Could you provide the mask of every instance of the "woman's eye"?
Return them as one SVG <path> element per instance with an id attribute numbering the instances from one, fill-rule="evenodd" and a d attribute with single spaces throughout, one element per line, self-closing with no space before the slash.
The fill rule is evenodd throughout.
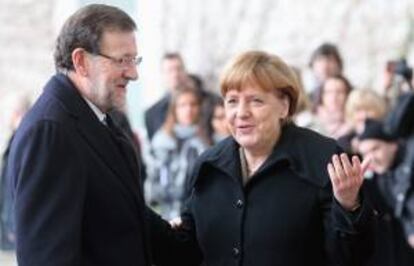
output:
<path id="1" fill-rule="evenodd" d="M 264 101 L 260 98 L 254 98 L 253 101 L 255 103 L 263 103 Z"/>
<path id="2" fill-rule="evenodd" d="M 237 102 L 236 99 L 227 99 L 226 102 L 228 104 L 235 104 Z"/>

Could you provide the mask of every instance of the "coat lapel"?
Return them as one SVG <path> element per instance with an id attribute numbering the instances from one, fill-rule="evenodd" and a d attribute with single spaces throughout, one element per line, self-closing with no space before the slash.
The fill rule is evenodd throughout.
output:
<path id="1" fill-rule="evenodd" d="M 229 137 L 221 143 L 214 155 L 208 158 L 207 158 L 206 162 L 216 168 L 223 172 L 228 176 L 238 183 L 241 183 L 242 181 L 241 164 L 238 150 L 239 146 L 233 138 Z"/>
<path id="2" fill-rule="evenodd" d="M 58 98 L 64 107 L 76 120 L 76 126 L 81 135 L 102 160 L 106 164 L 125 186 L 134 196 L 138 205 L 143 206 L 139 203 L 144 199 L 137 184 L 134 180 L 140 178 L 133 174 L 128 163 L 121 154 L 119 149 L 111 138 L 109 131 L 105 127 L 99 120 L 80 95 L 69 79 L 65 76 L 61 74 L 57 74 L 45 89 Z"/>

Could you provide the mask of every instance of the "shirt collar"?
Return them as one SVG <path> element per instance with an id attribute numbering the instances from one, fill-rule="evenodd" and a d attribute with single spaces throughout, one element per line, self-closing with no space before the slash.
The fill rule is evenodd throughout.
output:
<path id="1" fill-rule="evenodd" d="M 92 110 L 97 117 L 98 119 L 101 123 L 105 123 L 106 114 L 102 112 L 99 108 L 85 97 L 82 98 L 86 101 L 86 102 L 88 105 Z"/>

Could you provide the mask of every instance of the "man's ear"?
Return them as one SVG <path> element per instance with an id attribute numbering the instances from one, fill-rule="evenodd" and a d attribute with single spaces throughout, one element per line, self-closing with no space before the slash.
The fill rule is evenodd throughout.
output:
<path id="1" fill-rule="evenodd" d="M 74 68 L 74 71 L 82 76 L 87 76 L 88 74 L 88 70 L 89 60 L 88 62 L 87 54 L 85 50 L 81 48 L 77 48 L 72 52 L 71 56 Z"/>

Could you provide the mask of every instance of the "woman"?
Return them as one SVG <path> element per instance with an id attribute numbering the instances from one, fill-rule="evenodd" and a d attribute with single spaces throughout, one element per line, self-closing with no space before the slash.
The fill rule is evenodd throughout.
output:
<path id="1" fill-rule="evenodd" d="M 225 119 L 224 104 L 222 99 L 220 98 L 214 103 L 213 107 L 213 111 L 210 122 L 213 134 L 212 135 L 212 139 L 214 144 L 218 143 L 219 142 L 229 136 L 230 133 L 228 129 L 226 120 Z"/>
<path id="2" fill-rule="evenodd" d="M 202 124 L 205 128 L 208 133 L 208 142 L 210 146 L 211 146 L 219 142 L 229 136 L 229 132 L 227 127 L 227 123 L 225 119 L 224 108 L 224 103 L 222 97 L 218 97 L 210 101 L 208 108 L 206 108 L 202 118 Z"/>
<path id="3" fill-rule="evenodd" d="M 317 108 L 316 117 L 322 129 L 321 133 L 325 135 L 336 139 L 348 133 L 351 129 L 350 125 L 347 124 L 345 120 L 345 105 L 349 94 L 352 90 L 352 86 L 346 78 L 340 75 L 336 75 L 328 78 L 323 85 L 321 93 L 321 105 Z"/>
<path id="4" fill-rule="evenodd" d="M 182 216 L 182 227 L 197 239 L 201 256 L 189 252 L 186 259 L 193 259 L 193 266 L 202 261 L 207 265 L 290 265 L 359 265 L 364 261 L 372 242 L 370 227 L 374 213 L 360 191 L 363 179 L 362 174 L 368 163 L 361 164 L 356 156 L 350 162 L 345 154 L 336 155 L 340 150 L 334 141 L 309 130 L 297 127 L 290 122 L 290 117 L 294 114 L 299 90 L 297 81 L 291 69 L 278 57 L 264 52 L 251 51 L 241 54 L 225 69 L 221 82 L 221 92 L 224 98 L 226 117 L 232 137 L 221 142 L 199 157 L 191 183 L 192 192 Z"/>
<path id="5" fill-rule="evenodd" d="M 346 103 L 345 112 L 347 122 L 351 127 L 351 131 L 348 133 L 338 138 L 338 144 L 348 153 L 356 154 L 358 145 L 357 136 L 361 134 L 364 130 L 365 124 L 365 120 L 368 118 L 378 120 L 382 120 L 385 116 L 388 110 L 386 100 L 371 89 L 359 89 L 351 92 Z"/>
<path id="6" fill-rule="evenodd" d="M 146 198 L 149 204 L 157 210 L 164 218 L 169 219 L 177 217 L 180 212 L 182 200 L 184 196 L 185 185 L 195 161 L 199 154 L 207 148 L 202 131 L 198 124 L 200 115 L 200 98 L 198 93 L 191 87 L 184 87 L 177 90 L 172 96 L 166 121 L 161 129 L 156 132 L 151 143 L 151 148 L 153 155 L 152 161 L 149 165 L 149 174 L 145 186 Z"/>
<path id="7" fill-rule="evenodd" d="M 312 105 L 312 111 L 315 111 L 320 102 L 321 90 L 324 83 L 329 77 L 342 74 L 344 69 L 342 57 L 338 48 L 335 44 L 331 43 L 323 43 L 314 50 L 311 56 L 309 64 L 310 72 L 305 72 L 304 80 L 305 82 L 306 91 L 310 92 L 310 97 Z"/>

